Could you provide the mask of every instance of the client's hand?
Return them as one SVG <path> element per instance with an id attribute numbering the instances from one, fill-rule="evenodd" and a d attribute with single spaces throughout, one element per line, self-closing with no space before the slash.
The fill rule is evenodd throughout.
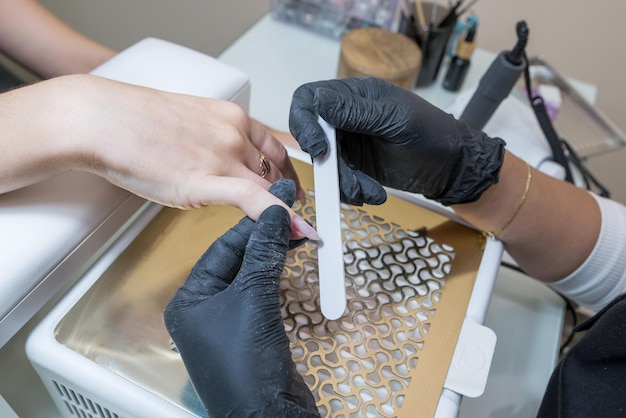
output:
<path id="1" fill-rule="evenodd" d="M 198 261 L 187 280 L 169 303 L 165 311 L 165 324 L 182 357 L 194 387 L 210 416 L 318 417 L 314 398 L 296 368 L 292 358 L 280 311 L 279 282 L 289 244 L 290 229 L 288 212 L 280 206 L 272 206 L 263 212 L 256 223 L 246 217 L 215 242 Z M 290 206 L 294 202 L 295 191 L 294 182 L 282 180 L 272 185 L 270 191 Z"/>
<path id="2" fill-rule="evenodd" d="M 343 202 L 354 204 L 379 204 L 385 201 L 386 193 L 380 185 L 417 193 L 447 205 L 476 201 L 485 190 L 498 181 L 499 172 L 504 156 L 504 140 L 489 137 L 438 109 L 415 94 L 385 81 L 367 76 L 349 79 L 322 81 L 303 85 L 294 92 L 289 118 L 290 130 L 302 148 L 314 158 L 324 154 L 327 148 L 327 140 L 317 121 L 318 114 L 337 129 L 337 139 L 340 155 L 339 164 L 340 186 Z"/>
<path id="3" fill-rule="evenodd" d="M 70 170 L 90 171 L 135 194 L 167 206 L 188 209 L 217 204 L 237 206 L 255 220 L 266 207 L 278 204 L 288 209 L 292 219 L 293 238 L 316 238 L 315 231 L 278 199 L 268 192 L 270 184 L 281 178 L 290 178 L 298 184 L 298 177 L 285 148 L 262 124 L 248 116 L 242 108 L 230 102 L 167 92 L 119 82 L 91 75 L 80 74 L 51 79 L 10 91 L 0 96 L 0 126 L 3 136 L 0 157 L 0 193 L 17 189 Z"/>

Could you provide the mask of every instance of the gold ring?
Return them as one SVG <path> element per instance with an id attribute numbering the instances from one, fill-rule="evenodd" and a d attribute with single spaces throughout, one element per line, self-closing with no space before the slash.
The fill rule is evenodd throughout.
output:
<path id="1" fill-rule="evenodd" d="M 271 171 L 271 167 L 270 160 L 262 153 L 259 154 L 260 162 L 259 166 L 260 170 L 260 174 L 261 178 L 265 178 Z"/>

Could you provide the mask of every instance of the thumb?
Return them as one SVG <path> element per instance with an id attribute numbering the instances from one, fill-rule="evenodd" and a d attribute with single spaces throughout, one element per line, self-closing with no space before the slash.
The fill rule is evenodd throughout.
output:
<path id="1" fill-rule="evenodd" d="M 248 241 L 255 224 L 253 220 L 246 216 L 237 224 L 216 240 L 197 261 L 187 279 L 177 292 L 169 304 L 173 306 L 187 305 L 195 303 L 220 292 L 227 288 L 239 271 Z M 269 191 L 275 196 L 288 205 L 292 205 L 295 199 L 295 184 L 292 180 L 282 179 L 273 184 Z M 299 243 L 295 242 L 291 245 L 295 246 Z"/>
<path id="2" fill-rule="evenodd" d="M 250 236 L 239 274 L 233 283 L 246 287 L 254 286 L 259 279 L 265 284 L 269 278 L 275 285 L 282 272 L 289 244 L 290 228 L 290 220 L 288 212 L 282 207 L 276 205 L 270 207 L 263 212 L 257 221 Z"/>
<path id="3" fill-rule="evenodd" d="M 350 168 L 342 156 L 338 161 L 339 181 L 340 185 L 341 201 L 348 204 L 360 206 L 364 203 L 376 205 L 382 204 L 386 201 L 387 197 L 385 190 L 378 182 L 359 170 Z"/>

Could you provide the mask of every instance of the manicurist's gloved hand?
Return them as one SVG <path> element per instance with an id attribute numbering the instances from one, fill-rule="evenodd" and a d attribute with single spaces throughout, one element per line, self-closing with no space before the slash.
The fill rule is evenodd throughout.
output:
<path id="1" fill-rule="evenodd" d="M 212 244 L 192 270 L 191 274 L 167 306 L 164 315 L 166 326 L 180 353 L 195 389 L 211 417 L 319 417 L 315 399 L 295 367 L 280 312 L 279 281 L 290 244 L 290 222 L 288 212 L 280 206 L 271 206 L 262 213 L 256 223 L 246 217 Z M 295 197 L 295 183 L 289 180 L 279 180 L 269 190 L 291 207 Z"/>
<path id="2" fill-rule="evenodd" d="M 420 194 L 447 205 L 476 201 L 484 191 L 498 181 L 499 171 L 503 161 L 505 142 L 498 138 L 491 138 L 437 108 L 415 94 L 383 80 L 369 77 L 358 77 L 346 79 L 322 81 L 302 85 L 294 92 L 290 112 L 289 123 L 291 132 L 304 150 L 314 158 L 324 154 L 327 148 L 327 140 L 317 121 L 318 114 L 337 129 L 340 187 L 343 201 L 352 204 L 379 204 L 385 201 L 386 193 L 380 185 Z"/>

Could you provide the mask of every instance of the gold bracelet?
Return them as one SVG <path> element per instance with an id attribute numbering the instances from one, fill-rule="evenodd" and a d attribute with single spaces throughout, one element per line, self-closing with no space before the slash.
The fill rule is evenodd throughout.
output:
<path id="1" fill-rule="evenodd" d="M 494 231 L 484 231 L 483 234 L 486 238 L 494 239 L 499 235 L 507 228 L 516 217 L 527 198 L 529 191 L 531 183 L 532 177 L 532 173 L 530 165 L 526 162 L 527 170 L 527 179 L 525 189 L 519 201 L 512 214 L 509 218 L 501 227 Z"/>

